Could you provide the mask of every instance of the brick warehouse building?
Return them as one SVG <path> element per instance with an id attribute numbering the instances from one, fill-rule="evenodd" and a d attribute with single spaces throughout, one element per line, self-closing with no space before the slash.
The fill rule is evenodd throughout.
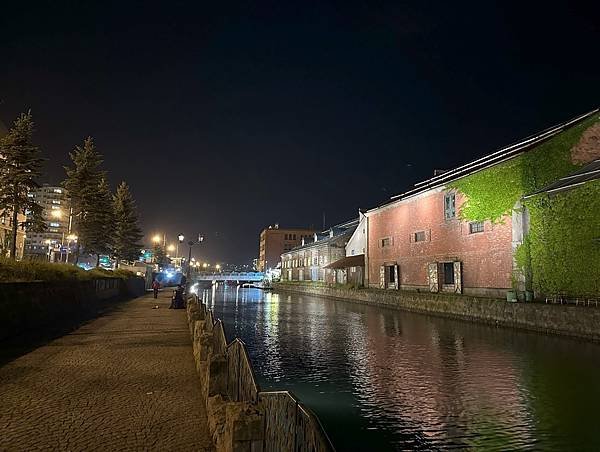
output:
<path id="1" fill-rule="evenodd" d="M 307 237 L 312 237 L 315 231 L 312 229 L 304 228 L 283 229 L 276 224 L 264 229 L 260 232 L 259 247 L 259 257 L 257 263 L 257 270 L 263 272 L 271 268 L 276 268 L 280 261 L 282 253 L 288 251 L 297 246 L 301 245 L 303 239 Z"/>
<path id="2" fill-rule="evenodd" d="M 454 191 L 447 191 L 443 188 L 437 188 L 381 207 L 367 213 L 368 221 L 368 251 L 369 285 L 382 288 L 454 292 L 498 296 L 510 287 L 512 268 L 512 229 L 510 220 L 495 225 L 489 221 L 479 222 L 467 222 L 459 220 L 456 206 L 462 204 L 464 198 Z"/>
<path id="3" fill-rule="evenodd" d="M 534 281 L 538 291 L 549 290 L 542 271 L 526 276 L 519 270 L 516 255 L 530 229 L 530 222 L 537 224 L 536 237 L 544 234 L 539 216 L 552 216 L 554 212 L 538 209 L 535 217 L 530 217 L 529 209 L 520 203 L 526 195 L 568 175 L 581 165 L 600 157 L 600 124 L 597 110 L 554 127 L 460 167 L 444 172 L 416 185 L 413 190 L 394 197 L 387 203 L 366 212 L 367 224 L 366 285 L 379 288 L 450 292 L 502 297 L 515 285 L 521 289 Z M 584 241 L 583 249 L 590 250 L 595 246 L 593 236 L 594 210 L 591 206 L 579 208 L 586 235 L 578 237 Z M 567 235 L 556 248 L 555 257 L 569 263 L 567 245 L 571 238 Z M 530 273 L 534 270 L 542 253 L 538 248 L 537 255 L 530 259 Z M 592 249 L 583 259 L 595 262 Z M 495 203 L 500 206 L 496 212 L 488 213 Z M 567 210 L 565 216 L 574 216 Z M 553 194 L 557 199 L 563 195 Z"/>

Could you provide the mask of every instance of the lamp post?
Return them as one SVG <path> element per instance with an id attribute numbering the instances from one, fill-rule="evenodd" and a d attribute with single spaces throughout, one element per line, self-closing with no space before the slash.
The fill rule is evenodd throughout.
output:
<path id="1" fill-rule="evenodd" d="M 185 238 L 183 234 L 179 234 L 178 237 L 178 241 L 176 247 L 176 258 L 179 258 L 179 244 L 183 243 L 183 242 Z"/>
<path id="2" fill-rule="evenodd" d="M 65 263 L 69 264 L 69 256 L 71 243 L 72 241 L 77 242 L 78 238 L 77 235 L 73 234 L 69 234 L 67 237 L 68 243 L 67 241 L 66 259 Z"/>
<path id="3" fill-rule="evenodd" d="M 188 243 L 189 247 L 189 251 L 187 264 L 186 277 L 186 281 L 189 281 L 191 274 L 191 259 L 192 247 L 197 244 L 199 244 L 203 242 L 204 238 L 203 236 L 199 234 L 197 242 L 191 241 L 191 239 Z M 184 236 L 179 236 L 182 237 Z"/>

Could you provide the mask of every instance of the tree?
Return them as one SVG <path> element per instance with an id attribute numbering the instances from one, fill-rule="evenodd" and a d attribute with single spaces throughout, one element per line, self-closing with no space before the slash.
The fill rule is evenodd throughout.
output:
<path id="1" fill-rule="evenodd" d="M 0 139 L 0 209 L 10 213 L 12 217 L 11 225 L 10 254 L 11 259 L 16 259 L 17 235 L 18 228 L 27 226 L 29 230 L 38 231 L 45 229 L 43 218 L 43 208 L 28 196 L 29 192 L 39 186 L 35 179 L 40 177 L 43 158 L 41 158 L 39 148 L 32 143 L 34 127 L 31 113 L 27 112 L 20 115 L 15 121 L 13 126 L 5 136 Z M 27 219 L 23 222 L 18 222 L 18 213 L 27 214 Z"/>
<path id="2" fill-rule="evenodd" d="M 168 262 L 164 248 L 164 247 L 159 244 L 155 244 L 153 250 L 154 261 L 159 265 L 162 265 Z"/>
<path id="3" fill-rule="evenodd" d="M 99 254 L 110 252 L 110 234 L 112 210 L 111 196 L 106 180 L 106 176 L 101 167 L 103 161 L 101 155 L 96 149 L 92 138 L 88 137 L 84 142 L 83 146 L 77 146 L 70 156 L 74 166 L 65 168 L 67 177 L 63 184 L 69 193 L 73 212 L 74 227 L 79 237 L 76 261 L 79 255 L 79 246 L 83 247 L 87 254 L 98 254 L 96 265 L 99 265 Z"/>
<path id="4" fill-rule="evenodd" d="M 141 229 L 138 224 L 138 217 L 135 202 L 126 183 L 122 181 L 113 197 L 113 207 L 114 223 L 112 237 L 113 251 L 118 265 L 120 259 L 125 260 L 134 261 L 139 257 L 142 246 L 140 242 L 143 236 Z"/>
<path id="5" fill-rule="evenodd" d="M 95 203 L 89 208 L 87 217 L 88 221 L 88 235 L 87 239 L 86 252 L 97 255 L 96 267 L 99 266 L 101 254 L 109 254 L 112 252 L 113 238 L 111 233 L 114 225 L 114 218 L 112 202 L 112 196 L 105 176 L 103 176 L 98 184 Z"/>

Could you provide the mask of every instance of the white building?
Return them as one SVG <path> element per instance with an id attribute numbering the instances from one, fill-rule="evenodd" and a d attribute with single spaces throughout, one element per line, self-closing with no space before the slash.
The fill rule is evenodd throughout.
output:
<path id="1" fill-rule="evenodd" d="M 29 193 L 28 196 L 34 199 L 43 209 L 42 215 L 47 227 L 46 231 L 41 233 L 30 232 L 26 232 L 25 254 L 31 257 L 43 257 L 52 261 L 61 260 L 61 255 L 66 253 L 66 248 L 68 245 L 68 241 L 67 237 L 70 232 L 70 203 L 65 189 L 58 186 L 45 185 Z"/>
<path id="2" fill-rule="evenodd" d="M 365 257 L 367 245 L 367 220 L 365 215 L 359 211 L 358 225 L 348 240 L 345 246 L 345 256 L 325 266 L 325 268 L 334 272 L 335 276 L 335 283 L 351 284 L 357 287 L 364 286 Z"/>

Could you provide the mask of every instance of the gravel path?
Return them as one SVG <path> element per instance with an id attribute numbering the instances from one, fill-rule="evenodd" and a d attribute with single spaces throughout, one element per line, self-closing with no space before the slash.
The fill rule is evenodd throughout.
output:
<path id="1" fill-rule="evenodd" d="M 195 369 L 185 310 L 168 310 L 171 291 L 165 290 L 156 303 L 151 295 L 124 303 L 116 309 L 72 332 L 10 362 L 0 369 L 0 450 L 213 450 L 208 431 L 206 414 Z M 151 309 L 156 304 L 161 309 Z"/>

